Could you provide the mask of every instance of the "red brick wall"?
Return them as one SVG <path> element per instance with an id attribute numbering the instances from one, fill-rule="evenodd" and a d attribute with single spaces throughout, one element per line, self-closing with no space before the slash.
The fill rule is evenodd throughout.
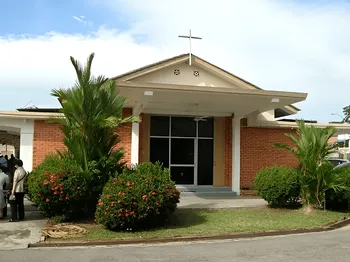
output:
<path id="1" fill-rule="evenodd" d="M 57 124 L 50 123 L 44 120 L 34 120 L 34 129 L 33 152 L 33 168 L 37 167 L 44 159 L 49 153 L 54 153 L 58 150 L 62 150 L 66 148 L 63 143 L 63 134 L 59 127 L 59 125 Z"/>
<path id="2" fill-rule="evenodd" d="M 262 168 L 267 166 L 280 165 L 296 166 L 297 162 L 292 154 L 284 150 L 273 147 L 274 143 L 280 142 L 290 144 L 290 140 L 283 135 L 286 133 L 295 133 L 295 130 L 283 128 L 265 128 L 241 127 L 241 158 L 240 162 L 241 170 L 241 187 L 252 187 L 254 179 L 258 171 Z M 225 124 L 225 186 L 231 186 L 232 176 L 232 121 L 230 117 L 225 117 Z"/>
<path id="3" fill-rule="evenodd" d="M 33 169 L 40 164 L 49 153 L 54 153 L 58 150 L 66 149 L 63 143 L 63 135 L 58 125 L 42 120 L 35 120 L 34 125 L 34 130 L 33 153 Z M 129 165 L 131 161 L 131 124 L 128 124 L 116 131 L 120 134 L 120 142 L 118 147 L 124 147 L 124 159 Z M 132 114 L 132 110 L 129 108 L 125 108 L 123 111 L 123 117 L 129 116 Z"/>
<path id="4" fill-rule="evenodd" d="M 123 127 L 117 130 L 117 132 L 119 135 L 120 142 L 119 143 L 116 148 L 124 148 L 124 156 L 123 160 L 127 162 L 127 165 L 130 165 L 131 161 L 131 146 L 132 128 L 132 124 L 130 123 L 123 126 Z M 130 108 L 124 108 L 123 113 L 123 117 L 127 117 L 132 115 L 132 109 Z"/>
<path id="5" fill-rule="evenodd" d="M 241 127 L 241 163 L 240 161 L 241 169 L 241 187 L 252 186 L 254 178 L 259 170 L 266 166 L 280 165 L 297 166 L 297 161 L 292 154 L 285 150 L 273 147 L 274 143 L 284 143 L 292 145 L 289 139 L 283 135 L 286 133 L 295 133 L 295 130 L 283 128 L 263 128 Z"/>

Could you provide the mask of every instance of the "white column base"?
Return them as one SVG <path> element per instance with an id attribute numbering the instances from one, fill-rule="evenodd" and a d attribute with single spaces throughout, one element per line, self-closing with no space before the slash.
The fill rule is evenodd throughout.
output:
<path id="1" fill-rule="evenodd" d="M 236 193 L 238 195 L 240 195 L 240 118 L 233 118 L 232 121 L 232 191 Z"/>

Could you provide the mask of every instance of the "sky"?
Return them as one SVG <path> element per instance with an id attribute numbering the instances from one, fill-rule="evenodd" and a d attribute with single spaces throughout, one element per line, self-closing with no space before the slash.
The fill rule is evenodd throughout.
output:
<path id="1" fill-rule="evenodd" d="M 309 93 L 306 101 L 296 104 L 301 110 L 294 118 L 313 120 L 320 122 L 337 121 L 341 120 L 342 108 L 350 104 L 350 1 L 297 0 L 146 0 L 0 0 L 0 87 L 1 93 L 0 110 L 14 110 L 25 106 L 50 107 L 59 107 L 58 101 L 49 94 L 53 88 L 68 88 L 74 85 L 75 79 L 74 70 L 69 59 L 70 55 L 84 63 L 90 53 L 95 52 L 95 57 L 92 70 L 95 75 L 101 74 L 111 77 L 163 59 L 189 52 L 188 41 L 177 37 L 181 34 L 187 34 L 190 28 L 193 34 L 204 39 L 192 42 L 192 53 L 266 90 L 294 91 Z"/>

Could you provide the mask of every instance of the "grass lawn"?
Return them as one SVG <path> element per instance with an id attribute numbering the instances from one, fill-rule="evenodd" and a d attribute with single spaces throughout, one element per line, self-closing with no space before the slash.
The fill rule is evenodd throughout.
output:
<path id="1" fill-rule="evenodd" d="M 75 240 L 79 241 L 94 240 L 101 240 L 121 238 L 134 238 L 188 236 L 201 235 L 224 234 L 244 232 L 260 232 L 284 230 L 313 228 L 330 224 L 350 215 L 349 213 L 345 213 L 326 211 L 313 211 L 309 214 L 305 214 L 302 209 L 296 210 L 285 210 L 264 208 L 254 209 L 248 209 L 214 210 L 200 210 L 178 209 L 170 218 L 166 226 L 149 230 L 134 232 L 113 232 L 105 229 L 97 224 L 87 223 L 76 224 L 88 230 L 88 234 L 80 237 L 68 238 L 70 241 Z M 49 239 L 51 241 L 62 241 L 62 239 Z"/>

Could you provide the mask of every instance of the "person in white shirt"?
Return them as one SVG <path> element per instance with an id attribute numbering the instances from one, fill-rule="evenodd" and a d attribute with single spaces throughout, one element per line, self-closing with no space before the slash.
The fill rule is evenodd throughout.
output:
<path id="1" fill-rule="evenodd" d="M 27 172 L 25 171 L 23 167 L 23 163 L 21 160 L 17 160 L 15 166 L 16 169 L 14 173 L 13 184 L 11 195 L 15 197 L 15 200 L 11 200 L 11 196 L 10 198 L 11 214 L 11 218 L 8 222 L 16 222 L 19 220 L 23 220 L 25 215 L 24 208 L 24 196 L 25 192 L 24 187 L 24 180 L 26 176 Z M 17 210 L 18 212 L 18 217 L 17 214 Z"/>
<path id="2" fill-rule="evenodd" d="M 4 172 L 3 168 L 0 168 L 0 218 L 2 218 L 4 217 L 4 213 L 3 211 L 6 206 L 7 208 L 7 205 L 4 192 L 4 185 L 8 186 L 10 182 L 9 176 Z"/>

